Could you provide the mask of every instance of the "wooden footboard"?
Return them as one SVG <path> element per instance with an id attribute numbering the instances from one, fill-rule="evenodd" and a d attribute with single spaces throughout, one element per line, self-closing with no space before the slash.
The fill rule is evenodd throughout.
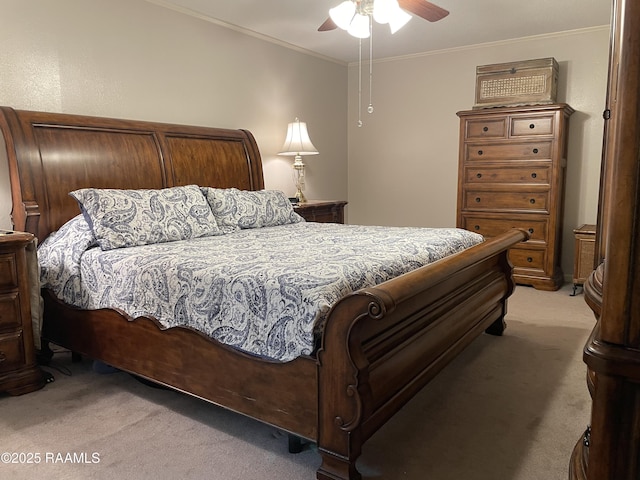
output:
<path id="1" fill-rule="evenodd" d="M 318 472 L 318 479 L 360 479 L 355 465 L 363 443 L 476 337 L 487 329 L 499 334 L 503 330 L 507 299 L 513 291 L 512 267 L 508 260 L 506 249 L 527 238 L 527 233 L 515 230 L 482 244 L 377 286 L 354 293 L 337 303 L 330 313 L 318 358 L 319 366 L 319 449 L 324 460 Z"/>

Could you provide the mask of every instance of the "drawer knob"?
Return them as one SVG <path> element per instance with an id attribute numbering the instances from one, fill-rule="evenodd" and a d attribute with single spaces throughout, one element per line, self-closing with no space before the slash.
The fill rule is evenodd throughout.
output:
<path id="1" fill-rule="evenodd" d="M 476 176 L 477 178 L 481 178 L 482 176 L 482 174 L 481 173 L 477 173 Z"/>
<path id="2" fill-rule="evenodd" d="M 475 200 L 476 203 L 480 203 L 481 199 L 480 197 L 476 197 Z"/>
<path id="3" fill-rule="evenodd" d="M 0 351 L 0 363 L 1 363 L 7 360 L 7 358 L 6 354 L 2 351 Z"/>
<path id="4" fill-rule="evenodd" d="M 533 151 L 534 154 L 537 154 L 539 150 L 536 148 L 534 148 Z"/>
<path id="5" fill-rule="evenodd" d="M 537 179 L 537 175 L 535 172 L 531 174 L 531 177 L 535 179 L 536 177 Z"/>
<path id="6" fill-rule="evenodd" d="M 484 132 L 486 132 L 490 129 L 486 126 L 484 126 L 483 129 Z"/>
<path id="7" fill-rule="evenodd" d="M 530 200 L 530 204 L 535 204 L 535 199 L 533 198 L 531 199 Z"/>
<path id="8" fill-rule="evenodd" d="M 531 235 L 532 234 L 534 233 L 534 229 L 533 228 L 529 228 L 528 231 Z"/>
<path id="9" fill-rule="evenodd" d="M 479 150 L 478 153 L 478 155 L 483 155 L 483 150 Z"/>
<path id="10" fill-rule="evenodd" d="M 533 262 L 533 258 L 531 257 L 527 257 L 527 262 L 531 263 Z"/>
<path id="11" fill-rule="evenodd" d="M 479 225 L 475 225 L 474 228 L 476 230 L 480 230 L 480 226 Z"/>
<path id="12" fill-rule="evenodd" d="M 530 129 L 534 129 L 535 128 L 535 124 L 531 123 L 529 126 Z"/>

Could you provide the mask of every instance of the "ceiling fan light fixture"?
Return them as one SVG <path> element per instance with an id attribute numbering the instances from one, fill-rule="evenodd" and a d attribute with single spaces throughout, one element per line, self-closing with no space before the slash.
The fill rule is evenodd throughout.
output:
<path id="1" fill-rule="evenodd" d="M 358 14 L 356 14 L 348 27 L 347 32 L 354 37 L 363 39 L 370 37 L 370 17 L 367 15 Z"/>
<path id="2" fill-rule="evenodd" d="M 345 30 L 351 35 L 359 39 L 358 84 L 358 126 L 362 127 L 363 123 L 361 119 L 362 105 L 362 39 L 369 39 L 369 104 L 367 108 L 367 113 L 373 113 L 372 93 L 373 65 L 373 21 L 382 24 L 389 24 L 392 35 L 398 31 L 412 18 L 411 14 L 432 22 L 440 20 L 448 15 L 448 11 L 426 0 L 345 0 L 337 6 L 329 10 L 329 18 L 319 27 L 317 31 L 326 31 L 338 28 Z"/>
<path id="3" fill-rule="evenodd" d="M 390 27 L 391 33 L 393 34 L 397 32 L 401 28 L 408 23 L 408 21 L 412 18 L 410 14 L 403 10 L 399 7 L 391 12 L 392 15 L 388 22 Z"/>
<path id="4" fill-rule="evenodd" d="M 388 23 L 391 17 L 391 13 L 394 8 L 399 8 L 397 0 L 374 0 L 373 7 L 373 17 L 376 22 L 380 24 L 384 24 Z"/>
<path id="5" fill-rule="evenodd" d="M 349 27 L 356 14 L 356 4 L 350 0 L 346 0 L 341 3 L 335 7 L 329 10 L 329 16 L 338 27 L 344 30 L 348 30 Z"/>

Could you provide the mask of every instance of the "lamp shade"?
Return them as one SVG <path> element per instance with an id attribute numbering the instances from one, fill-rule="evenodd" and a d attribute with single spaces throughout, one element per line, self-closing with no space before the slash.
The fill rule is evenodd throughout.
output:
<path id="1" fill-rule="evenodd" d="M 305 122 L 300 122 L 297 117 L 294 122 L 288 124 L 287 133 L 285 141 L 279 155 L 314 155 L 319 153 L 312 143 L 309 136 Z"/>

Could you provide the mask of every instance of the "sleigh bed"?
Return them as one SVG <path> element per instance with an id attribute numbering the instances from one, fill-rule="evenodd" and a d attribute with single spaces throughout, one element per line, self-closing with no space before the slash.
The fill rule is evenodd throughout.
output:
<path id="1" fill-rule="evenodd" d="M 293 435 L 317 443 L 322 459 L 316 478 L 350 480 L 361 478 L 355 466 L 364 442 L 476 337 L 484 332 L 502 334 L 507 301 L 514 287 L 507 250 L 528 236 L 516 229 L 378 284 L 351 292 L 331 305 L 315 338 L 316 349 L 283 361 L 251 354 L 213 339 L 191 327 L 165 327 L 153 316 L 133 318 L 116 307 L 85 310 L 64 303 L 49 289 L 44 289 L 43 339 L 118 368 L 281 428 Z M 247 131 L 16 110 L 1 106 L 0 122 L 10 173 L 14 229 L 33 233 L 41 243 L 80 213 L 77 201 L 68 194 L 79 189 L 161 189 L 194 185 L 255 192 L 264 190 L 261 157 L 253 136 Z"/>

